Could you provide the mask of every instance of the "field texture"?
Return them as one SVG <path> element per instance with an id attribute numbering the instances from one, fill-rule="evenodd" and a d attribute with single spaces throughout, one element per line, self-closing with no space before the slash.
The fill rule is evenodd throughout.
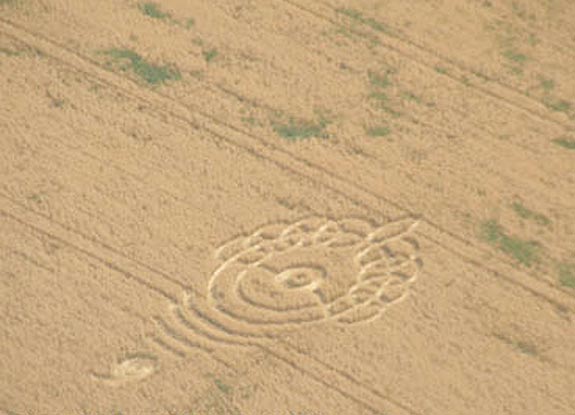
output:
<path id="1" fill-rule="evenodd" d="M 0 415 L 574 415 L 575 408 L 575 2 L 568 0 L 222 0 L 102 1 L 0 0 Z"/>

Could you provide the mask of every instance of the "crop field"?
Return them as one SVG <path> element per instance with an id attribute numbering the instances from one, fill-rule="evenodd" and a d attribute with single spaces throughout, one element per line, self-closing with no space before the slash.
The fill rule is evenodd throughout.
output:
<path id="1" fill-rule="evenodd" d="M 160 0 L 153 2 L 131 0 L 0 0 L 0 415 L 575 415 L 575 2 L 568 0 Z"/>

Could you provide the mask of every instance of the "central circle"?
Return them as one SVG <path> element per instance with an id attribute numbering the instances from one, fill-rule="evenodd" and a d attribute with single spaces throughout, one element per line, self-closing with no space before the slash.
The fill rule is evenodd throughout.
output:
<path id="1" fill-rule="evenodd" d="M 315 266 L 299 266 L 297 267 L 291 267 L 284 270 L 275 276 L 277 282 L 284 286 L 287 289 L 310 289 L 312 290 L 318 287 L 321 282 L 326 278 L 326 273 L 323 268 Z"/>

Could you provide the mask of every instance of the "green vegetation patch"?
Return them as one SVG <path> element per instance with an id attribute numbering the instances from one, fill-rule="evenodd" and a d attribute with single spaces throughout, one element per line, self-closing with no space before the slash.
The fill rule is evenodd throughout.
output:
<path id="1" fill-rule="evenodd" d="M 389 127 L 385 126 L 375 126 L 366 129 L 366 132 L 369 136 L 374 137 L 381 137 L 389 135 L 391 131 Z"/>
<path id="2" fill-rule="evenodd" d="M 567 263 L 561 263 L 558 267 L 559 282 L 562 286 L 575 289 L 575 264 Z"/>
<path id="3" fill-rule="evenodd" d="M 445 67 L 439 66 L 435 66 L 434 68 L 436 72 L 440 73 L 441 74 L 447 74 L 448 72 L 448 71 Z"/>
<path id="4" fill-rule="evenodd" d="M 0 47 L 0 54 L 3 55 L 11 57 L 21 55 L 22 52 L 20 51 L 16 51 L 6 48 Z M 1 3 L 1 1 L 3 0 L 0 0 L 0 5 Z"/>
<path id="5" fill-rule="evenodd" d="M 137 53 L 128 49 L 111 49 L 104 52 L 104 53 L 120 64 L 120 70 L 130 70 L 147 83 L 151 85 L 161 84 L 171 80 L 177 80 L 181 79 L 181 73 L 176 69 L 165 65 L 161 66 L 150 63 Z"/>
<path id="6" fill-rule="evenodd" d="M 523 353 L 526 354 L 533 356 L 536 356 L 538 353 L 537 347 L 532 343 L 525 341 L 517 341 L 515 345 L 516 345 L 517 349 Z"/>
<path id="7" fill-rule="evenodd" d="M 536 35 L 532 33 L 530 33 L 528 37 L 528 42 L 530 46 L 536 46 L 540 42 Z"/>
<path id="8" fill-rule="evenodd" d="M 380 102 L 387 102 L 389 99 L 388 95 L 386 93 L 382 92 L 372 92 L 369 94 L 369 98 L 373 99 Z"/>
<path id="9" fill-rule="evenodd" d="M 256 122 L 254 117 L 242 117 L 242 121 L 250 125 L 254 125 Z"/>
<path id="10" fill-rule="evenodd" d="M 158 4 L 153 2 L 147 2 L 145 3 L 139 4 L 139 8 L 142 13 L 149 17 L 156 19 L 164 19 L 171 18 L 170 14 L 165 12 L 161 11 Z"/>
<path id="11" fill-rule="evenodd" d="M 494 220 L 491 220 L 483 223 L 481 227 L 481 236 L 489 243 L 508 255 L 512 257 L 520 263 L 526 266 L 531 267 L 539 258 L 541 245 L 536 241 L 524 240 L 506 234 L 501 226 Z"/>
<path id="12" fill-rule="evenodd" d="M 483 80 L 484 81 L 488 81 L 491 79 L 490 76 L 489 76 L 482 72 L 478 70 L 476 70 L 472 72 L 475 76 Z"/>
<path id="13" fill-rule="evenodd" d="M 229 394 L 231 392 L 232 388 L 219 379 L 215 379 L 214 382 L 216 386 L 219 390 L 225 394 Z"/>
<path id="14" fill-rule="evenodd" d="M 522 353 L 532 356 L 537 356 L 539 352 L 536 345 L 531 342 L 523 340 L 516 340 L 509 337 L 503 334 L 498 333 L 494 333 L 494 336 L 505 343 L 513 347 Z"/>
<path id="15" fill-rule="evenodd" d="M 416 102 L 420 104 L 422 103 L 422 99 L 420 97 L 409 91 L 404 91 L 401 96 L 407 100 Z"/>
<path id="16" fill-rule="evenodd" d="M 360 23 L 368 26 L 377 31 L 384 32 L 388 31 L 387 27 L 383 24 L 372 18 L 366 17 L 360 12 L 354 9 L 348 8 L 340 8 L 335 11 L 346 16 Z"/>
<path id="17" fill-rule="evenodd" d="M 394 72 L 391 68 L 390 70 L 386 70 L 383 74 L 370 71 L 368 74 L 370 85 L 372 89 L 368 96 L 372 99 L 380 103 L 385 103 L 389 101 L 388 95 L 383 90 L 389 87 L 392 83 L 390 79 L 390 75 Z"/>
<path id="18" fill-rule="evenodd" d="M 291 140 L 305 139 L 313 137 L 320 137 L 325 138 L 326 136 L 324 130 L 327 125 L 327 121 L 323 120 L 319 122 L 313 122 L 305 120 L 296 120 L 292 118 L 288 123 L 281 124 L 279 123 L 274 123 L 273 126 L 274 131 L 280 136 L 286 139 Z"/>
<path id="19" fill-rule="evenodd" d="M 389 78 L 390 71 L 388 71 L 384 74 L 383 75 L 373 72 L 370 71 L 368 74 L 369 80 L 371 85 L 377 88 L 386 88 L 391 85 L 391 82 Z"/>
<path id="20" fill-rule="evenodd" d="M 535 212 L 531 210 L 526 207 L 520 202 L 514 202 L 512 205 L 513 210 L 515 211 L 517 215 L 524 219 L 533 221 L 540 225 L 548 226 L 551 224 L 551 220 L 546 216 L 540 213 Z"/>
<path id="21" fill-rule="evenodd" d="M 542 87 L 544 91 L 548 92 L 552 91 L 555 87 L 555 82 L 553 79 L 541 78 L 540 79 L 540 83 L 541 89 Z"/>
<path id="22" fill-rule="evenodd" d="M 526 55 L 513 50 L 506 50 L 503 54 L 504 57 L 512 61 L 521 64 L 525 64 L 523 63 L 527 62 L 528 58 Z"/>
<path id="23" fill-rule="evenodd" d="M 219 52 L 215 49 L 209 49 L 211 50 L 204 51 L 203 54 L 204 58 L 208 63 L 210 62 L 218 56 Z"/>
<path id="24" fill-rule="evenodd" d="M 571 103 L 565 100 L 559 100 L 551 102 L 547 102 L 547 107 L 552 110 L 558 112 L 566 112 L 570 111 L 572 107 Z"/>
<path id="25" fill-rule="evenodd" d="M 553 144 L 554 143 L 564 148 L 571 150 L 575 150 L 575 140 L 571 139 L 564 138 L 561 138 L 553 140 Z"/>

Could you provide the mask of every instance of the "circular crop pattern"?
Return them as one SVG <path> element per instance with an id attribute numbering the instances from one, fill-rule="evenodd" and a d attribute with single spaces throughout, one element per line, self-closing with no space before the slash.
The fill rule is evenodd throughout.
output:
<path id="1" fill-rule="evenodd" d="M 352 218 L 337 220 L 320 217 L 311 217 L 292 223 L 281 223 L 264 226 L 248 236 L 235 239 L 218 249 L 215 256 L 221 261 L 209 283 L 208 301 L 213 310 L 223 314 L 226 320 L 237 321 L 241 327 L 257 326 L 260 334 L 271 333 L 286 325 L 298 325 L 329 321 L 344 324 L 352 324 L 377 318 L 387 307 L 404 299 L 410 286 L 416 279 L 422 264 L 417 242 L 411 234 L 418 222 L 413 218 L 407 218 L 376 226 L 363 219 Z"/>

